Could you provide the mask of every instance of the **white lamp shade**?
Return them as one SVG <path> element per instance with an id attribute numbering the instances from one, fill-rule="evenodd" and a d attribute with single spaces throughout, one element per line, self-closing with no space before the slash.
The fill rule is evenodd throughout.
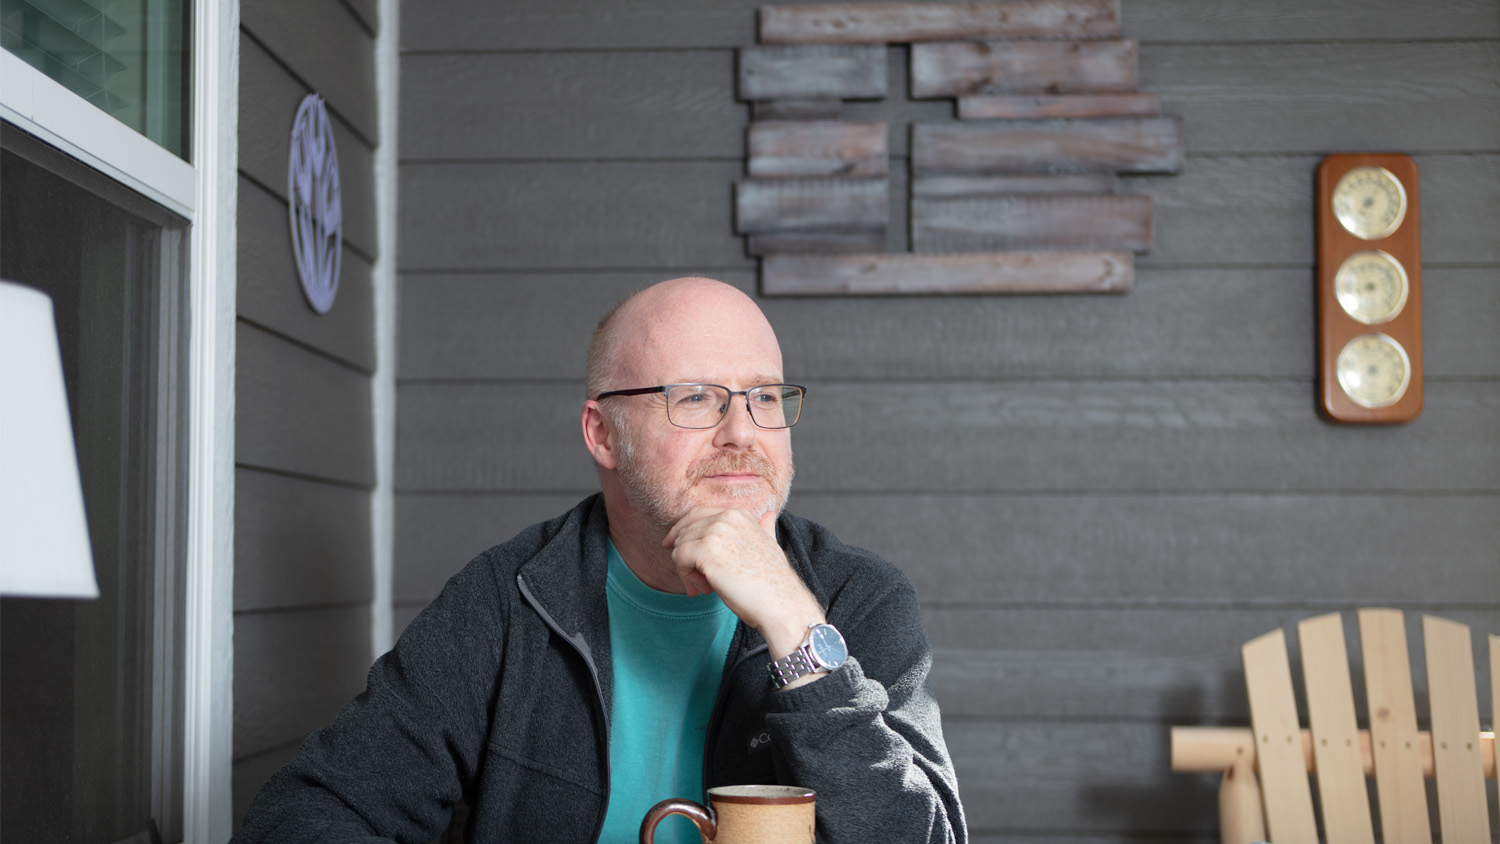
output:
<path id="1" fill-rule="evenodd" d="M 97 598 L 98 593 L 51 298 L 37 290 L 0 280 L 0 594 L 16 596 Z"/>

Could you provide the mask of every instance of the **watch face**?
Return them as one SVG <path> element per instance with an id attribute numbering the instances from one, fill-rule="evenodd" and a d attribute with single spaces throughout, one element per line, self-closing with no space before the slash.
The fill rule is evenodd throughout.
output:
<path id="1" fill-rule="evenodd" d="M 831 625 L 820 624 L 813 627 L 809 634 L 808 650 L 819 668 L 830 670 L 838 668 L 848 656 L 847 645 L 838 630 Z"/>
<path id="2" fill-rule="evenodd" d="M 1332 202 L 1334 213 L 1341 225 L 1352 234 L 1363 239 L 1372 240 L 1386 237 L 1398 228 L 1405 216 L 1407 205 L 1406 193 L 1400 181 L 1390 171 L 1380 167 L 1365 166 L 1352 169 L 1341 178 L 1333 191 Z"/>
<path id="3" fill-rule="evenodd" d="M 1392 405 L 1407 391 L 1411 372 L 1410 360 L 1405 350 L 1393 339 L 1383 334 L 1363 334 L 1352 339 L 1337 356 L 1336 369 L 1339 384 L 1354 402 L 1366 408 L 1378 408 Z"/>
<path id="4" fill-rule="evenodd" d="M 1388 321 L 1399 313 L 1407 301 L 1409 286 L 1407 274 L 1399 262 L 1385 252 L 1377 251 L 1360 251 L 1347 258 L 1339 268 L 1334 279 L 1335 294 L 1340 305 L 1351 317 L 1365 324 L 1376 324 Z"/>

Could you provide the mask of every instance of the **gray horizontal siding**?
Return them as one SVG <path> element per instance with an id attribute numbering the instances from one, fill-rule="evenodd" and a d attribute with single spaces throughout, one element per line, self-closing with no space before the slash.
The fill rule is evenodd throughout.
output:
<path id="1" fill-rule="evenodd" d="M 1321 156 L 1270 156 L 1191 158 L 1182 173 L 1169 177 L 1131 177 L 1122 179 L 1122 189 L 1151 195 L 1156 239 L 1151 253 L 1136 257 L 1139 266 L 1184 265 L 1293 265 L 1311 268 L 1314 264 L 1314 174 Z M 1421 179 L 1422 264 L 1500 264 L 1500 238 L 1493 237 L 1494 221 L 1500 213 L 1500 155 L 1490 154 L 1415 155 Z"/>
<path id="2" fill-rule="evenodd" d="M 240 19 L 242 28 L 296 74 L 310 89 L 319 92 L 328 102 L 329 108 L 344 118 L 370 147 L 379 143 L 373 39 L 351 8 L 335 0 L 253 0 L 242 5 Z"/>
<path id="3" fill-rule="evenodd" d="M 375 0 L 255 0 L 240 8 L 236 374 L 235 635 L 232 796 L 236 824 L 266 778 L 294 755 L 302 738 L 330 719 L 361 687 L 371 659 L 372 542 L 369 490 L 374 481 L 370 375 L 376 367 L 372 263 L 380 253 L 375 214 L 374 149 L 378 141 L 373 40 L 380 24 Z M 338 295 L 329 314 L 315 315 L 301 291 L 290 243 L 287 203 L 288 148 L 293 120 L 302 98 L 314 91 L 326 100 L 339 161 L 343 233 Z"/>
<path id="4" fill-rule="evenodd" d="M 236 470 L 235 610 L 244 611 L 369 602 L 374 594 L 369 523 L 369 496 L 367 491 L 244 468 Z"/>
<path id="5" fill-rule="evenodd" d="M 905 569 L 925 605 L 1019 611 L 1032 607 L 1143 608 L 1164 604 L 1188 609 L 1227 606 L 1289 607 L 1298 619 L 1307 607 L 1420 603 L 1439 608 L 1488 602 L 1499 593 L 1500 496 L 1489 494 L 1220 493 L 1211 495 L 1118 493 L 886 494 L 853 495 L 794 491 L 789 509 L 825 525 L 847 541 L 884 555 Z M 398 499 L 403 525 L 398 537 L 396 599 L 425 604 L 468 559 L 529 525 L 565 512 L 585 493 L 407 494 Z M 1005 637 L 983 636 L 974 646 L 1004 647 Z M 1218 658 L 1237 659 L 1237 644 Z"/>
<path id="6" fill-rule="evenodd" d="M 664 267 L 747 268 L 753 266 L 732 226 L 732 184 L 744 167 L 739 160 L 666 162 L 407 164 L 401 168 L 399 222 L 402 240 L 398 259 L 402 269 L 433 269 L 587 267 Z"/>
<path id="7" fill-rule="evenodd" d="M 403 58 L 401 158 L 405 159 L 595 158 L 603 145 L 623 156 L 665 159 L 705 155 L 736 156 L 742 154 L 748 107 L 724 93 L 733 90 L 735 57 L 732 50 L 707 51 L 416 55 Z"/>
<path id="8" fill-rule="evenodd" d="M 933 686 L 947 717 L 1000 720 L 1115 720 L 1162 724 L 1247 724 L 1250 718 L 1244 680 L 1237 663 L 1240 645 L 1271 630 L 1285 629 L 1299 698 L 1304 686 L 1296 633 L 1296 622 L 1328 612 L 1343 612 L 1346 639 L 1358 665 L 1358 629 L 1352 603 L 1326 607 L 1222 608 L 924 608 L 924 619 L 934 646 Z M 1422 650 L 1421 619 L 1424 612 L 1467 625 L 1476 633 L 1500 628 L 1500 609 L 1408 608 L 1405 614 L 1412 678 L 1419 722 L 1429 718 L 1425 658 Z M 1473 635 L 1472 655 L 1482 667 L 1488 661 L 1484 636 Z"/>
<path id="9" fill-rule="evenodd" d="M 235 619 L 236 653 L 234 687 L 233 747 L 235 759 L 247 758 L 301 741 L 307 734 L 331 721 L 345 703 L 362 689 L 371 660 L 369 605 L 268 613 L 239 613 Z"/>
<path id="10" fill-rule="evenodd" d="M 370 418 L 370 377 L 313 352 L 291 344 L 259 328 L 242 322 L 238 327 L 236 426 L 236 462 L 241 465 L 367 487 L 374 484 L 372 424 Z"/>
<path id="11" fill-rule="evenodd" d="M 926 297 L 896 304 L 876 298 L 770 299 L 760 303 L 780 335 L 788 376 L 796 379 L 1060 377 L 1119 376 L 1312 378 L 1314 370 L 1314 310 L 1309 269 L 1288 267 L 1164 268 L 1141 269 L 1134 289 L 1126 296 Z M 404 380 L 564 380 L 577 378 L 584 368 L 585 345 L 599 311 L 641 286 L 665 277 L 665 271 L 628 272 L 536 272 L 406 275 L 402 281 L 401 334 L 422 341 L 401 344 L 401 373 Z M 1428 378 L 1500 377 L 1500 285 L 1492 268 L 1434 266 L 1423 272 L 1424 364 Z M 757 287 L 753 272 L 737 271 L 716 276 L 753 294 Z"/>
<path id="12" fill-rule="evenodd" d="M 1372 52 L 1364 43 L 1160 45 L 1141 51 L 1140 90 L 1160 96 L 1164 113 L 1183 117 L 1188 148 L 1195 154 L 1404 150 L 1408 152 L 1489 150 L 1500 133 L 1500 57 L 1488 42 L 1458 43 L 1437 51 L 1421 43 L 1397 43 Z M 743 156 L 747 108 L 733 96 L 734 50 L 417 54 L 404 59 L 402 159 L 660 159 Z M 862 113 L 891 123 L 892 155 L 905 156 L 908 123 L 952 120 L 953 101 L 911 102 L 905 97 L 906 49 L 892 49 L 888 78 L 899 83 L 884 101 L 845 106 L 851 120 Z M 1444 122 L 1441 134 L 1430 131 L 1434 120 Z"/>
<path id="13" fill-rule="evenodd" d="M 560 0 L 526 7 L 524 12 L 485 0 L 464 0 L 448 3 L 403 6 L 401 44 L 408 51 L 719 47 L 747 46 L 756 42 L 756 9 L 764 0 L 613 0 L 605 13 L 595 0 Z M 1127 0 L 1123 4 L 1123 36 L 1144 41 L 1254 42 L 1292 37 L 1321 41 L 1361 41 L 1373 39 L 1496 38 L 1500 31 L 1493 5 L 1482 0 L 1459 0 L 1444 3 L 1441 15 L 1405 0 L 1263 0 L 1252 5 L 1236 0 Z"/>
<path id="14" fill-rule="evenodd" d="M 1409 426 L 1348 427 L 1325 424 L 1315 414 L 1311 381 L 1174 381 L 1093 379 L 998 382 L 809 383 L 809 410 L 792 440 L 801 453 L 798 488 L 817 491 L 1188 490 L 1492 490 L 1500 471 L 1500 382 L 1429 382 L 1423 415 Z M 399 490 L 576 490 L 593 483 L 593 465 L 578 442 L 579 389 L 572 385 L 421 385 L 401 387 L 398 411 L 397 482 Z"/>

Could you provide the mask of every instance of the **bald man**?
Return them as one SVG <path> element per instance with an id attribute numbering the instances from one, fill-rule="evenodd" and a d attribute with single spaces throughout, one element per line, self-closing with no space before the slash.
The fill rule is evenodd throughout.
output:
<path id="1" fill-rule="evenodd" d="M 867 551 L 843 544 L 823 527 L 783 512 L 794 473 L 789 429 L 799 420 L 806 389 L 786 382 L 777 337 L 754 301 L 733 287 L 704 278 L 682 278 L 652 286 L 619 304 L 601 320 L 590 345 L 581 434 L 600 478 L 601 493 L 479 556 L 454 577 L 371 670 L 368 687 L 330 726 L 310 736 L 297 759 L 273 777 L 255 799 L 236 842 L 371 841 L 429 842 L 446 827 L 453 803 L 469 804 L 468 841 L 632 842 L 649 807 L 672 796 L 699 799 L 715 784 L 782 783 L 816 790 L 819 842 L 964 842 L 967 836 L 953 771 L 927 678 L 931 655 L 912 588 L 897 568 Z M 657 829 L 657 841 L 697 842 L 691 822 L 672 816 Z"/>

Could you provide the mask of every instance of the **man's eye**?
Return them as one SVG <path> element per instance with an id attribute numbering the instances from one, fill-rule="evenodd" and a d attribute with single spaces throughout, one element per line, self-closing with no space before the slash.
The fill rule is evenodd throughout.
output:
<path id="1" fill-rule="evenodd" d="M 780 396 L 774 393 L 765 392 L 755 394 L 754 398 L 756 402 L 766 405 L 772 405 L 779 404 L 781 400 Z"/>
<path id="2" fill-rule="evenodd" d="M 705 393 L 700 392 L 693 393 L 679 397 L 676 402 L 679 405 L 684 405 L 702 403 L 709 401 L 712 397 Z"/>

